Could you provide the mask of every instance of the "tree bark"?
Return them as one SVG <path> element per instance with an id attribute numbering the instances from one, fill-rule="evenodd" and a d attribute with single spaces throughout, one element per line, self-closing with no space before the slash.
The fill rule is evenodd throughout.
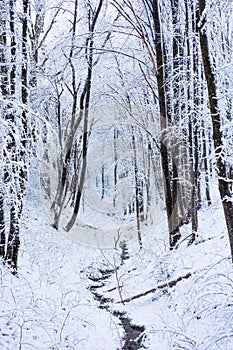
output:
<path id="1" fill-rule="evenodd" d="M 13 130 L 11 132 L 12 140 L 9 146 L 11 154 L 12 168 L 11 179 L 12 177 L 11 192 L 10 225 L 7 245 L 6 260 L 7 262 L 16 272 L 18 264 L 18 255 L 20 243 L 20 238 L 19 234 L 20 226 L 20 221 L 23 205 L 23 198 L 25 194 L 25 190 L 27 178 L 27 166 L 26 162 L 27 144 L 27 115 L 25 107 L 28 101 L 28 91 L 27 87 L 28 71 L 28 64 L 27 66 L 28 58 L 27 47 L 28 25 L 28 17 L 27 19 L 29 5 L 28 0 L 23 0 L 22 38 L 22 58 L 21 81 L 21 100 L 24 106 L 21 117 L 22 128 L 21 129 L 20 145 L 16 145 Z M 15 62 L 16 49 L 15 28 L 14 3 L 10 1 L 12 7 L 10 7 L 11 48 L 12 62 Z M 12 98 L 16 98 L 15 94 L 16 90 L 15 80 L 16 72 L 14 65 L 13 65 L 10 82 L 11 86 L 11 94 Z M 12 128 L 15 123 L 15 117 L 13 112 L 8 117 L 12 124 Z"/>
<path id="2" fill-rule="evenodd" d="M 89 32 L 90 34 L 86 41 L 86 57 L 88 66 L 87 76 L 84 91 L 84 106 L 81 105 L 81 109 L 83 112 L 84 121 L 83 119 L 83 136 L 82 159 L 82 166 L 80 174 L 80 179 L 73 212 L 72 216 L 65 229 L 68 233 L 73 226 L 77 217 L 79 211 L 84 184 L 86 172 L 87 162 L 87 158 L 88 138 L 89 134 L 88 127 L 88 122 L 90 102 L 92 81 L 93 57 L 93 48 L 94 44 L 93 35 L 96 23 L 100 13 L 103 4 L 103 0 L 100 0 L 96 9 L 91 20 L 91 12 L 89 9 Z"/>
<path id="3" fill-rule="evenodd" d="M 4 207 L 4 195 L 2 192 L 2 190 L 0 190 L 0 258 L 4 259 L 5 257 L 5 246 L 6 242 L 5 227 Z"/>
<path id="4" fill-rule="evenodd" d="M 205 75 L 208 91 L 208 95 L 213 129 L 213 133 L 214 145 L 217 160 L 218 180 L 218 185 L 221 198 L 228 231 L 232 260 L 233 258 L 233 202 L 228 180 L 227 179 L 227 171 L 226 164 L 222 156 L 223 148 L 223 137 L 221 127 L 221 118 L 218 106 L 217 93 L 217 87 L 214 74 L 212 70 L 210 56 L 208 39 L 206 29 L 206 13 L 204 12 L 205 8 L 205 0 L 199 0 L 200 18 L 199 24 L 200 40 L 201 49 Z"/>
<path id="5" fill-rule="evenodd" d="M 142 248 L 141 226 L 140 217 L 140 192 L 139 190 L 140 186 L 138 174 L 137 154 L 136 144 L 134 127 L 132 126 L 131 128 L 132 140 L 133 158 L 134 170 L 134 174 L 135 194 L 135 202 L 136 216 L 137 230 L 139 247 Z"/>
<path id="6" fill-rule="evenodd" d="M 166 82 L 165 78 L 166 74 L 165 69 L 166 59 L 165 54 L 163 48 L 163 41 L 160 22 L 159 8 L 158 4 L 158 0 L 152 0 L 153 12 L 154 29 L 155 37 L 155 48 L 157 60 L 157 80 L 159 100 L 160 114 L 160 124 L 162 133 L 165 133 L 167 126 L 168 121 L 167 114 L 167 108 L 165 86 Z M 176 244 L 180 238 L 179 227 L 174 221 L 174 212 L 173 212 L 175 200 L 178 199 L 172 196 L 171 181 L 170 177 L 168 149 L 166 140 L 165 139 L 161 141 L 160 147 L 164 184 L 165 201 L 168 223 L 170 248 L 172 249 Z"/>
<path id="7" fill-rule="evenodd" d="M 1 81 L 0 79 L 1 93 L 2 97 L 6 100 L 9 96 L 8 75 L 8 71 L 6 59 L 7 44 L 6 27 L 6 20 L 7 14 L 6 9 L 7 9 L 5 1 L 1 1 L 0 6 L 0 21 L 1 25 L 0 44 L 0 73 Z M 4 190 L 4 185 L 1 183 L 4 182 L 4 174 L 0 180 L 1 181 L 0 190 L 0 258 L 5 258 L 6 231 L 5 230 L 5 221 L 4 198 L 5 195 Z M 5 112 L 3 109 L 3 118 Z"/>

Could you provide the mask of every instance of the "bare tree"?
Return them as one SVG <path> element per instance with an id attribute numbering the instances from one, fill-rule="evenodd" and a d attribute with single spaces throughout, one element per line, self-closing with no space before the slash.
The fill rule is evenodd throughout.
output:
<path id="1" fill-rule="evenodd" d="M 20 144 L 17 145 L 15 141 L 15 136 L 12 134 L 11 142 L 8 149 L 11 153 L 12 168 L 11 172 L 8 176 L 12 177 L 13 182 L 11 190 L 10 221 L 10 225 L 7 245 L 6 260 L 8 264 L 12 266 L 15 271 L 17 269 L 18 261 L 18 254 L 20 242 L 19 232 L 20 226 L 20 222 L 23 206 L 23 198 L 25 194 L 25 188 L 27 180 L 27 163 L 26 159 L 27 155 L 27 139 L 28 135 L 27 128 L 27 122 L 26 105 L 28 101 L 28 92 L 27 87 L 28 75 L 28 54 L 27 47 L 28 25 L 28 17 L 27 19 L 29 5 L 28 0 L 23 0 L 22 37 L 22 52 L 21 87 L 21 100 L 24 106 L 21 116 L 21 123 L 22 127 L 20 139 Z M 11 16 L 10 23 L 12 37 L 11 52 L 13 62 L 15 62 L 16 50 L 15 27 L 15 14 L 14 3 L 11 3 L 10 12 Z M 11 73 L 11 96 L 14 97 L 15 91 L 15 74 L 16 76 L 15 67 Z M 9 113 L 7 119 L 11 122 L 12 126 L 16 123 L 14 113 Z"/>
<path id="2" fill-rule="evenodd" d="M 217 86 L 216 77 L 213 71 L 211 63 L 209 45 L 209 39 L 207 35 L 207 22 L 206 5 L 205 0 L 199 0 L 200 20 L 199 19 L 200 42 L 204 69 L 207 85 L 209 101 L 213 130 L 214 147 L 215 149 L 217 161 L 218 179 L 219 190 L 221 198 L 225 216 L 229 237 L 231 250 L 232 260 L 233 258 L 233 203 L 232 196 L 230 188 L 230 184 L 227 178 L 227 169 L 225 161 L 223 156 L 224 152 L 223 138 L 223 134 L 221 128 L 222 123 L 221 120 L 220 110 L 218 105 L 217 92 Z"/>
<path id="3" fill-rule="evenodd" d="M 1 111 L 1 116 L 6 126 L 4 130 L 5 134 L 5 139 L 2 145 L 2 155 L 3 171 L 1 180 L 0 203 L 0 223 L 1 233 L 0 254 L 3 259 L 12 267 L 14 272 L 17 270 L 20 241 L 20 222 L 23 206 L 23 199 L 25 194 L 27 179 L 28 155 L 27 142 L 28 144 L 28 122 L 27 118 L 28 102 L 28 16 L 29 3 L 28 0 L 22 0 L 22 10 L 21 15 L 16 9 L 16 2 L 13 0 L 1 2 L 1 24 L 2 28 L 0 42 L 1 40 L 1 95 L 3 103 Z M 16 55 L 21 62 L 20 66 L 16 64 Z M 5 25 L 9 22 L 9 26 Z"/>
<path id="4" fill-rule="evenodd" d="M 6 51 L 7 43 L 6 25 L 7 15 L 7 10 L 6 12 L 7 7 L 5 1 L 0 2 L 0 21 L 1 25 L 0 46 L 0 68 L 1 90 L 1 94 L 3 99 L 7 99 L 9 95 L 8 84 L 8 75 Z M 4 186 L 1 182 L 0 193 L 0 257 L 4 259 L 5 257 L 5 249 L 6 239 L 5 224 L 4 201 L 5 192 L 4 190 Z M 4 109 L 1 109 L 1 113 L 4 114 Z M 1 158 L 4 156 L 1 154 Z"/>

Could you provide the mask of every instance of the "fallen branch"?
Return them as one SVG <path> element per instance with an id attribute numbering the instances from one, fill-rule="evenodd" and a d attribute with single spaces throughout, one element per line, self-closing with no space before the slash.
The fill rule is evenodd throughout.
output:
<path id="1" fill-rule="evenodd" d="M 178 277 L 176 280 L 173 280 L 157 286 L 157 287 L 147 291 L 134 296 L 123 300 L 116 303 L 126 303 L 139 298 L 142 297 L 143 297 L 149 294 L 154 293 L 158 290 L 166 288 L 171 288 L 175 286 L 176 286 L 176 284 L 184 279 L 186 279 L 190 277 L 191 275 L 191 273 L 187 273 L 186 275 Z"/>

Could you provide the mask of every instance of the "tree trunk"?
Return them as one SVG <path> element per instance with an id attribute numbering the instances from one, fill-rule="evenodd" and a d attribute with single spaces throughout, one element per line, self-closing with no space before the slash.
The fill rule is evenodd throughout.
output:
<path id="1" fill-rule="evenodd" d="M 22 205 L 19 205 L 21 204 L 16 202 L 12 204 L 11 203 L 10 214 L 10 227 L 7 245 L 6 260 L 9 266 L 10 265 L 16 272 L 18 265 L 18 255 L 20 243 L 19 228 L 20 221 L 22 210 Z"/>
<path id="2" fill-rule="evenodd" d="M 73 145 L 74 144 L 76 131 L 83 118 L 83 105 L 86 94 L 86 83 L 80 98 L 80 107 L 78 119 L 76 116 L 77 115 L 78 103 L 78 89 L 76 85 L 76 73 L 75 68 L 73 63 L 74 47 L 74 42 L 76 34 L 77 19 L 78 5 L 78 0 L 75 0 L 74 7 L 74 14 L 72 26 L 71 46 L 68 59 L 71 71 L 72 100 L 72 107 L 70 127 L 68 131 L 68 135 L 64 141 L 65 147 L 62 143 L 61 116 L 61 104 L 60 100 L 63 90 L 59 93 L 57 92 L 58 103 L 57 108 L 58 130 L 59 135 L 60 155 L 60 163 L 58 169 L 58 183 L 56 192 L 54 200 L 51 206 L 51 209 L 54 210 L 54 222 L 53 227 L 58 229 L 59 225 L 60 218 L 65 201 L 68 187 L 69 168 Z M 64 148 L 64 151 L 61 149 Z"/>
<path id="3" fill-rule="evenodd" d="M 157 72 L 158 70 L 157 80 L 159 100 L 160 114 L 160 121 L 161 131 L 165 132 L 167 125 L 168 120 L 167 115 L 167 109 L 166 98 L 165 85 L 166 83 L 165 78 L 166 74 L 165 69 L 166 59 L 164 56 L 165 54 L 163 48 L 163 40 L 161 30 L 158 0 L 152 0 L 153 10 L 153 15 L 155 38 L 155 46 L 157 61 Z M 173 210 L 173 206 L 175 202 L 175 198 L 172 196 L 171 187 L 171 183 L 169 165 L 169 160 L 168 149 L 166 140 L 162 140 L 160 147 L 162 166 L 164 182 L 165 203 L 166 207 L 168 223 L 170 248 L 172 249 L 176 244 L 180 238 L 179 226 L 174 223 Z"/>
<path id="4" fill-rule="evenodd" d="M 207 140 L 205 130 L 203 125 L 203 137 L 202 135 L 203 143 L 203 157 L 204 163 L 205 179 L 205 183 L 206 189 L 205 187 L 206 197 L 207 205 L 210 206 L 211 204 L 210 188 L 209 179 L 209 173 L 207 157 L 207 146 L 208 138 Z"/>
<path id="5" fill-rule="evenodd" d="M 102 8 L 103 0 L 100 0 L 97 8 L 93 15 L 91 20 L 91 10 L 89 10 L 89 29 L 90 35 L 86 41 L 86 56 L 88 67 L 87 77 L 84 90 L 84 105 L 81 105 L 81 109 L 83 112 L 84 121 L 83 119 L 83 136 L 82 159 L 82 168 L 80 174 L 80 179 L 73 212 L 72 216 L 65 229 L 68 232 L 73 226 L 77 217 L 79 211 L 84 184 L 86 172 L 87 162 L 87 152 L 89 131 L 88 130 L 88 122 L 90 102 L 91 92 L 92 77 L 93 61 L 93 47 L 94 43 L 93 38 L 93 34 L 98 17 Z"/>
<path id="6" fill-rule="evenodd" d="M 136 146 L 134 126 L 131 127 L 132 140 L 133 158 L 134 170 L 134 174 L 135 194 L 135 203 L 136 215 L 137 231 L 138 237 L 139 247 L 142 248 L 141 226 L 140 217 L 140 200 L 139 195 L 140 197 L 139 188 L 140 186 L 138 174 L 137 154 Z"/>
<path id="7" fill-rule="evenodd" d="M 206 26 L 206 15 L 204 11 L 205 9 L 205 0 L 199 0 L 200 18 L 199 31 L 200 29 L 200 42 L 205 75 L 207 84 L 209 101 L 210 107 L 210 111 L 212 120 L 213 132 L 214 146 L 216 154 L 217 161 L 218 179 L 218 184 L 226 221 L 229 237 L 232 258 L 233 260 L 233 203 L 229 183 L 227 180 L 227 172 L 226 165 L 222 156 L 223 148 L 223 137 L 221 127 L 221 118 L 218 106 L 217 93 L 217 88 L 214 74 L 212 70 L 208 43 L 208 39 L 205 26 Z"/>
<path id="8" fill-rule="evenodd" d="M 26 149 L 27 145 L 27 114 L 25 108 L 23 106 L 23 111 L 21 117 L 22 128 L 21 129 L 20 145 L 16 144 L 12 129 L 11 134 L 11 142 L 9 146 L 9 150 L 11 154 L 12 168 L 11 179 L 12 177 L 11 192 L 10 223 L 10 226 L 7 245 L 6 261 L 16 272 L 18 264 L 18 255 L 20 243 L 19 231 L 20 227 L 20 221 L 23 205 L 23 198 L 25 194 L 25 187 L 27 179 Z M 28 24 L 28 0 L 23 0 L 22 40 L 22 56 L 21 85 L 21 99 L 24 106 L 29 102 L 28 101 L 27 78 L 28 68 L 27 64 L 28 60 L 27 46 Z M 16 49 L 15 34 L 15 30 L 14 3 L 10 1 L 12 7 L 10 7 L 10 17 L 11 39 L 11 48 L 12 62 L 15 62 Z M 16 98 L 15 93 L 15 81 L 16 71 L 14 65 L 13 66 L 10 77 L 11 93 L 12 98 Z M 15 117 L 12 112 L 7 118 L 12 124 L 12 128 L 15 123 Z"/>
<path id="9" fill-rule="evenodd" d="M 8 77 L 8 71 L 6 59 L 7 44 L 6 27 L 6 21 L 7 15 L 6 11 L 7 7 L 6 6 L 5 1 L 1 1 L 0 6 L 0 20 L 1 24 L 0 45 L 0 78 L 1 94 L 4 100 L 9 96 Z M 4 185 L 1 183 L 4 182 L 4 176 L 2 175 L 0 179 L 1 182 L 0 187 L 0 258 L 5 258 L 5 246 L 6 242 L 5 221 L 4 198 L 5 195 L 4 190 Z M 4 111 L 1 117 L 4 117 Z"/>
<path id="10" fill-rule="evenodd" d="M 4 196 L 2 192 L 2 190 L 0 190 L 0 258 L 5 258 L 5 247 L 6 241 L 5 230 L 5 226 L 4 209 Z"/>

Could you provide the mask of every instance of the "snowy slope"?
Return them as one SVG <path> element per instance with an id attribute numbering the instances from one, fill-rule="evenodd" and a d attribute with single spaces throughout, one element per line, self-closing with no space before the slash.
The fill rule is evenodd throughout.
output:
<path id="1" fill-rule="evenodd" d="M 108 349 L 117 349 L 123 332 L 108 312 L 98 309 L 98 304 L 91 293 L 87 291 L 88 281 L 86 275 L 93 265 L 100 266 L 103 260 L 101 252 L 93 249 L 78 245 L 69 240 L 52 228 L 42 203 L 40 201 L 39 193 L 33 180 L 33 186 L 29 191 L 23 218 L 18 277 L 13 277 L 5 267 L 0 267 L 0 350 L 29 349 L 98 349 L 105 350 L 108 343 Z"/>
<path id="2" fill-rule="evenodd" d="M 200 211 L 199 239 L 194 245 L 187 247 L 187 240 L 183 241 L 177 250 L 170 252 L 167 245 L 165 218 L 152 227 L 143 240 L 143 247 L 140 251 L 137 242 L 128 245 L 129 257 L 121 266 L 121 250 L 103 250 L 91 248 L 73 242 L 52 228 L 50 220 L 40 199 L 36 169 L 31 173 L 31 182 L 25 207 L 21 231 L 21 242 L 18 277 L 13 276 L 6 267 L 0 265 L 0 350 L 56 349 L 95 350 L 114 350 L 123 348 L 124 330 L 118 317 L 114 316 L 114 311 L 127 312 L 133 324 L 145 326 L 143 346 L 151 350 L 186 349 L 207 350 L 233 350 L 233 274 L 226 229 L 218 196 L 214 196 L 214 202 L 210 208 Z M 95 285 L 98 293 L 106 298 L 104 307 L 100 308 L 100 303 L 95 298 L 89 287 Z M 182 227 L 183 237 L 190 234 L 190 225 Z M 101 279 L 104 271 L 111 271 L 107 279 Z M 178 279 L 184 275 L 188 278 Z M 139 297 L 143 292 L 148 294 Z"/>

